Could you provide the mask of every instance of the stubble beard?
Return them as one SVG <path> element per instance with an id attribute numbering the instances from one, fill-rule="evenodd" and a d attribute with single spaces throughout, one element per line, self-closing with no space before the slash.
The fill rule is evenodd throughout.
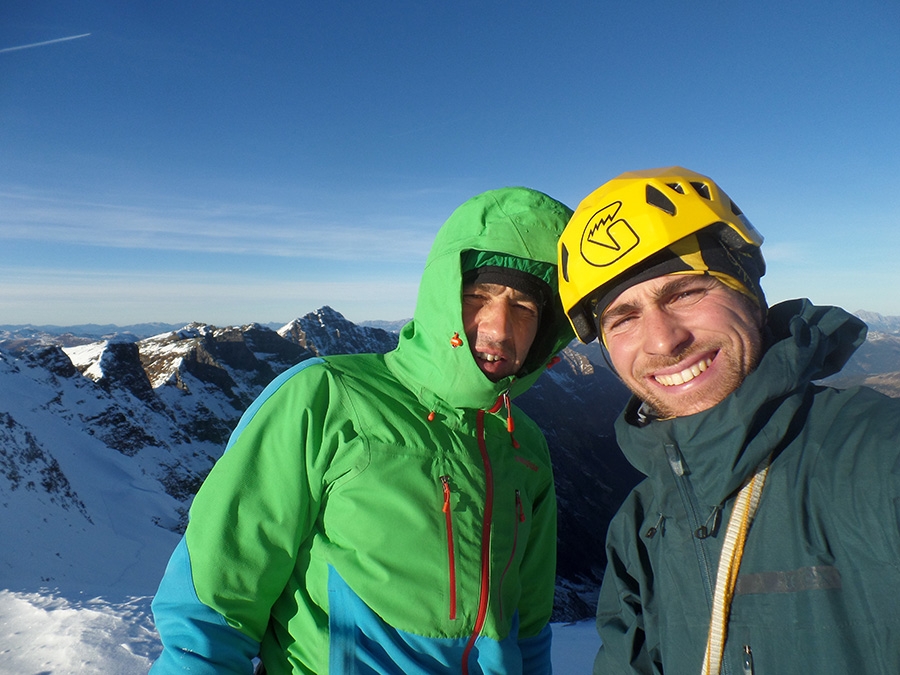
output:
<path id="1" fill-rule="evenodd" d="M 635 396 L 651 407 L 659 418 L 666 419 L 694 414 L 714 407 L 739 387 L 748 374 L 756 368 L 761 354 L 761 349 L 758 343 L 750 346 L 750 351 L 735 355 L 730 352 L 719 350 L 716 366 L 718 370 L 715 389 L 702 388 L 696 391 L 668 395 L 650 385 L 640 387 L 629 383 L 625 383 Z M 691 349 L 676 358 L 668 359 L 657 359 L 647 364 L 643 370 L 642 377 L 636 378 L 637 382 L 643 383 L 645 373 L 658 371 L 689 359 L 692 353 L 708 350 L 708 347 L 704 349 Z"/>

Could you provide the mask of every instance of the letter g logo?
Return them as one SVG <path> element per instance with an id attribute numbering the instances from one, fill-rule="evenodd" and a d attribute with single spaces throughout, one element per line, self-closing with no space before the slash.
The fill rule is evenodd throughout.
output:
<path id="1" fill-rule="evenodd" d="M 611 265 L 637 246 L 640 240 L 637 234 L 625 219 L 615 219 L 623 202 L 616 201 L 597 211 L 588 221 L 584 229 L 581 240 L 581 253 L 586 262 L 594 266 L 601 267 Z"/>

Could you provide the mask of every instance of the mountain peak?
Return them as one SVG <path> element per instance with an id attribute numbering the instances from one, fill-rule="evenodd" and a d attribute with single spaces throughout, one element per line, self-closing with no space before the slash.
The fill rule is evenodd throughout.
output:
<path id="1" fill-rule="evenodd" d="M 349 321 L 340 313 L 326 305 L 318 309 L 292 321 L 276 331 L 280 336 L 312 351 L 318 355 L 345 353 L 384 353 L 395 348 L 399 337 L 380 328 L 359 326 Z"/>

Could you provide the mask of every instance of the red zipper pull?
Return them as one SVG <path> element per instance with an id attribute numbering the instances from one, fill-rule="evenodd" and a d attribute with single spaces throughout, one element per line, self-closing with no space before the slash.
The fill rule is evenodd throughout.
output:
<path id="1" fill-rule="evenodd" d="M 511 411 L 511 404 L 508 392 L 504 392 L 503 396 L 503 400 L 507 410 L 507 430 L 511 435 L 514 431 L 515 426 Z"/>
<path id="2" fill-rule="evenodd" d="M 517 449 L 520 447 L 519 444 L 513 435 L 515 429 L 515 425 L 511 410 L 511 401 L 508 392 L 503 392 L 503 400 L 507 409 L 507 430 L 510 435 L 513 447 Z"/>
<path id="3" fill-rule="evenodd" d="M 450 511 L 451 497 L 451 492 L 449 483 L 450 481 L 449 476 L 440 476 L 443 488 L 443 496 L 444 500 L 442 510 L 444 513 L 448 513 Z"/>

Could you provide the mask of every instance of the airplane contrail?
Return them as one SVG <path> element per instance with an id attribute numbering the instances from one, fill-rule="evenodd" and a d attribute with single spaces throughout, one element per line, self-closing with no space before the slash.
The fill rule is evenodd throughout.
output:
<path id="1" fill-rule="evenodd" d="M 89 36 L 91 33 L 77 35 L 45 41 L 0 49 L 0 53 L 4 53 L 53 44 L 61 42 L 73 40 Z"/>

